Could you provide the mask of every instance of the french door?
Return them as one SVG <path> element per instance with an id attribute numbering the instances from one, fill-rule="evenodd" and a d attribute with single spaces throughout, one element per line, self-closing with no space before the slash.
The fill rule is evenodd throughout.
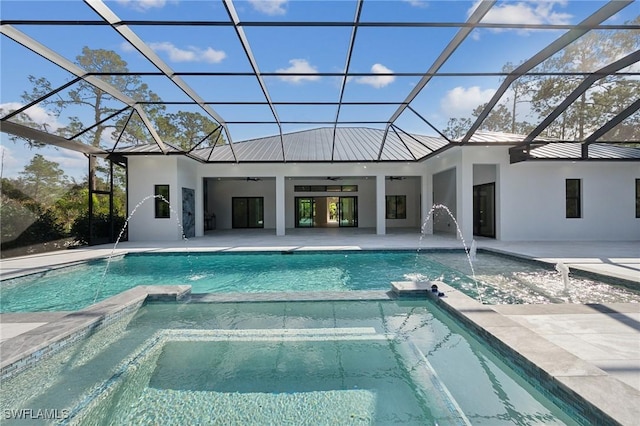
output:
<path id="1" fill-rule="evenodd" d="M 295 226 L 299 228 L 316 227 L 326 227 L 333 223 L 335 227 L 335 221 L 331 219 L 334 215 L 332 210 L 337 203 L 337 218 L 338 226 L 343 227 L 358 227 L 357 197 L 337 197 L 334 196 L 330 197 L 295 197 Z M 319 220 L 318 214 L 325 216 L 330 219 L 327 221 Z M 324 206 L 328 211 L 318 212 L 318 205 Z"/>
<path id="2" fill-rule="evenodd" d="M 495 238 L 495 183 L 487 183 L 489 184 L 475 185 L 473 188 L 473 235 Z"/>

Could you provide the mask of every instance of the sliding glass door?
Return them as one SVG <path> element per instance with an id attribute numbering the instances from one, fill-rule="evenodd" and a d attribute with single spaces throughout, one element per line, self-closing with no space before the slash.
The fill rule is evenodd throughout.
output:
<path id="1" fill-rule="evenodd" d="M 264 228 L 264 197 L 232 197 L 232 228 Z"/>
<path id="2" fill-rule="evenodd" d="M 358 227 L 357 197 L 352 196 L 346 197 L 295 197 L 295 225 L 297 228 L 326 227 Z"/>
<path id="3" fill-rule="evenodd" d="M 314 227 L 315 222 L 316 208 L 316 203 L 314 198 L 310 197 L 295 197 L 296 204 L 296 208 L 295 227 Z"/>
<path id="4" fill-rule="evenodd" d="M 339 227 L 358 227 L 357 197 L 339 197 Z"/>

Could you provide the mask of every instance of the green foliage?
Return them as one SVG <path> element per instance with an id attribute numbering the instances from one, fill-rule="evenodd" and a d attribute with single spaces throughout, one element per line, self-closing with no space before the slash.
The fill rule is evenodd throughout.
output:
<path id="1" fill-rule="evenodd" d="M 71 227 L 71 234 L 79 244 L 89 244 L 90 240 L 90 225 L 92 228 L 94 238 L 100 238 L 112 241 L 112 229 L 108 214 L 102 213 L 94 214 L 93 221 L 90 222 L 88 212 L 86 211 L 75 219 Z M 125 218 L 122 216 L 114 216 L 113 231 L 113 239 L 117 238 L 125 223 Z M 126 233 L 123 233 L 123 238 L 126 238 Z"/>
<path id="2" fill-rule="evenodd" d="M 52 207 L 52 210 L 56 216 L 64 226 L 65 232 L 70 233 L 71 231 L 71 226 L 78 217 L 84 214 L 88 214 L 88 188 L 86 180 L 83 184 L 76 184 L 70 187 L 64 195 L 56 200 Z"/>
<path id="3" fill-rule="evenodd" d="M 221 130 L 216 123 L 207 117 L 199 113 L 195 112 L 180 111 L 174 114 L 167 114 L 158 118 L 157 122 L 158 132 L 163 140 L 170 143 L 184 150 L 188 151 L 197 144 L 199 148 L 210 147 L 216 145 L 221 145 L 225 143 Z M 206 140 L 202 140 L 206 137 Z"/>
<path id="4" fill-rule="evenodd" d="M 47 246 L 53 249 L 66 247 L 65 245 L 49 243 L 64 238 L 75 238 L 78 244 L 86 244 L 89 240 L 88 204 L 89 198 L 88 179 L 79 183 L 68 180 L 57 163 L 47 160 L 40 154 L 36 154 L 16 179 L 2 178 L 2 202 L 0 206 L 1 236 L 3 250 L 29 248 L 17 254 L 44 250 Z M 107 241 L 112 239 L 109 217 L 110 208 L 108 195 L 100 194 L 93 194 L 94 221 L 92 227 L 96 238 L 104 237 Z M 117 232 L 123 226 L 126 213 L 125 173 L 123 168 L 115 166 L 114 171 L 113 204 L 114 215 L 119 217 L 114 221 Z M 96 177 L 100 188 L 110 188 L 108 174 Z M 104 164 L 100 163 L 102 169 L 109 170 Z"/>
<path id="5" fill-rule="evenodd" d="M 2 218 L 1 237 L 1 249 L 4 250 L 32 245 L 45 243 L 62 239 L 67 236 L 63 228 L 51 210 L 47 210 L 33 200 L 22 202 L 8 198 L 5 198 L 3 193 L 2 203 L 0 207 L 0 217 Z"/>
<path id="6" fill-rule="evenodd" d="M 467 131 L 472 125 L 473 121 L 469 118 L 459 117 L 461 118 L 450 118 L 447 124 L 447 126 L 443 131 L 450 139 L 455 140 L 461 139 L 465 135 Z"/>
<path id="7" fill-rule="evenodd" d="M 62 192 L 68 183 L 68 178 L 59 167 L 58 163 L 45 159 L 41 154 L 35 154 L 28 165 L 26 165 L 23 171 L 19 173 L 21 176 L 20 182 L 22 191 L 34 199 L 45 205 L 49 205 L 62 194 Z"/>
<path id="8" fill-rule="evenodd" d="M 571 93 L 585 79 L 583 75 L 570 73 L 593 72 L 640 48 L 640 39 L 632 31 L 607 30 L 603 31 L 591 31 L 539 66 L 541 72 L 560 72 L 566 74 L 556 76 L 540 77 L 531 96 L 531 104 L 534 111 L 543 117 L 547 115 Z M 583 140 L 640 97 L 640 82 L 618 74 L 605 75 L 597 81 L 571 105 L 563 113 L 546 131 L 544 135 L 565 140 Z M 640 136 L 640 116 L 636 115 L 602 140 L 638 140 Z M 623 136 L 628 139 L 619 139 Z"/>

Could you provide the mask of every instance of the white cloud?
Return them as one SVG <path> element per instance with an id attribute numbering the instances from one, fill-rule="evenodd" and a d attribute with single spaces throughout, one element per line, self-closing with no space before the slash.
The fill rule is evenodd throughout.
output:
<path id="1" fill-rule="evenodd" d="M 87 173 L 88 161 L 84 154 L 78 152 L 65 149 L 60 149 L 50 145 L 39 148 L 30 148 L 26 144 L 19 141 L 15 143 L 9 142 L 3 133 L 3 140 L 0 149 L 0 159 L 2 162 L 2 173 L 3 177 L 14 178 L 18 178 L 26 165 L 30 163 L 35 154 L 43 155 L 47 160 L 57 162 L 66 175 L 80 181 Z"/>
<path id="2" fill-rule="evenodd" d="M 132 52 L 136 51 L 136 50 L 132 44 L 126 42 L 122 42 L 120 45 L 120 49 L 124 52 Z"/>
<path id="3" fill-rule="evenodd" d="M 223 51 L 216 50 L 210 47 L 208 47 L 208 48 L 201 52 L 201 54 L 205 62 L 214 63 L 218 63 L 222 61 L 222 60 L 226 58 L 226 53 Z"/>
<path id="4" fill-rule="evenodd" d="M 203 49 L 194 46 L 190 46 L 186 49 L 181 49 L 177 47 L 170 42 L 160 42 L 156 43 L 150 43 L 149 46 L 156 51 L 162 51 L 168 53 L 170 61 L 175 62 L 199 62 L 218 63 L 226 58 L 226 53 L 220 50 L 216 50 L 210 47 Z"/>
<path id="5" fill-rule="evenodd" d="M 380 75 L 378 76 L 365 76 L 356 78 L 355 81 L 360 84 L 366 84 L 371 86 L 375 88 L 382 88 L 390 84 L 394 81 L 396 77 L 392 75 Z M 371 72 L 375 74 L 380 74 L 393 73 L 393 71 L 381 64 L 377 63 L 371 67 Z"/>
<path id="6" fill-rule="evenodd" d="M 44 125 L 48 132 L 52 132 L 64 126 L 59 123 L 54 115 L 45 109 L 38 105 L 34 105 L 21 113 L 26 115 L 34 122 L 40 125 Z M 24 106 L 23 104 L 16 102 L 10 102 L 8 103 L 0 104 L 0 110 L 3 111 L 3 116 Z"/>
<path id="7" fill-rule="evenodd" d="M 86 156 L 82 153 L 66 149 L 62 149 L 55 152 L 56 155 L 47 154 L 47 160 L 54 161 L 60 165 L 60 168 L 64 170 L 66 174 L 76 175 L 75 171 L 85 172 L 88 166 L 88 161 Z"/>
<path id="8" fill-rule="evenodd" d="M 291 59 L 289 61 L 290 67 L 281 69 L 277 69 L 276 72 L 281 73 L 303 73 L 314 74 L 318 72 L 316 67 L 312 66 L 307 60 L 301 59 Z M 280 79 L 287 82 L 295 83 L 299 83 L 305 81 L 312 81 L 319 80 L 321 76 L 315 75 L 294 75 L 292 76 L 279 76 Z"/>
<path id="9" fill-rule="evenodd" d="M 495 93 L 495 89 L 487 89 L 483 90 L 478 86 L 474 86 L 467 88 L 458 86 L 451 90 L 449 90 L 441 101 L 441 108 L 445 116 L 452 117 L 466 117 L 471 116 L 472 111 L 477 107 L 489 101 Z"/>
<path id="10" fill-rule="evenodd" d="M 525 2 L 499 3 L 493 6 L 486 15 L 482 19 L 482 23 L 519 24 L 554 24 L 558 25 L 570 23 L 572 15 L 568 13 L 559 12 L 553 9 L 557 6 L 563 7 L 567 5 L 567 0 L 533 0 Z M 469 17 L 472 13 L 481 2 L 481 0 L 477 0 L 467 13 Z M 521 33 L 525 33 L 528 31 L 522 30 L 517 31 Z M 498 29 L 494 29 L 491 31 L 505 31 Z"/>
<path id="11" fill-rule="evenodd" d="M 154 8 L 160 8 L 164 7 L 167 2 L 166 0 L 117 0 L 117 2 L 123 6 L 128 7 L 141 11 L 145 11 Z"/>
<path id="12" fill-rule="evenodd" d="M 410 4 L 411 6 L 416 7 L 424 8 L 428 7 L 428 4 L 423 0 L 402 0 L 402 1 Z"/>
<path id="13" fill-rule="evenodd" d="M 250 3 L 256 11 L 269 15 L 282 15 L 286 14 L 286 6 L 289 0 L 249 0 Z"/>

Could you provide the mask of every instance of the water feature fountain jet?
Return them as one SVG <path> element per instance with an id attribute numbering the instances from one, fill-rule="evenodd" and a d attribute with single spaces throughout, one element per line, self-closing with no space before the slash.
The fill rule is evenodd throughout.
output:
<path id="1" fill-rule="evenodd" d="M 427 224 L 432 218 L 435 210 L 444 210 L 453 221 L 456 227 L 457 234 L 461 241 L 471 269 L 472 276 L 478 296 L 478 300 L 482 305 L 483 303 L 482 293 L 475 275 L 475 270 L 472 262 L 475 260 L 475 240 L 472 240 L 473 260 L 471 256 L 471 251 L 466 243 L 458 223 L 455 217 L 447 206 L 442 204 L 434 204 L 429 210 L 421 227 L 421 235 L 419 241 L 416 257 L 415 268 L 417 270 L 418 255 L 420 250 L 425 233 L 425 229 Z M 419 274 L 415 275 L 419 277 Z"/>
<path id="2" fill-rule="evenodd" d="M 470 246 L 469 255 L 471 262 L 475 262 L 477 259 L 476 255 L 477 249 L 477 244 L 475 239 L 473 239 Z"/>
<path id="3" fill-rule="evenodd" d="M 107 264 L 103 272 L 94 297 L 93 303 L 96 303 L 99 296 L 102 284 L 103 284 L 115 251 L 127 227 L 130 220 L 136 212 L 138 208 L 150 199 L 158 199 L 164 202 L 168 205 L 171 212 L 175 215 L 177 224 L 180 230 L 182 240 L 187 244 L 188 239 L 184 233 L 184 229 L 175 210 L 173 208 L 168 200 L 164 196 L 157 194 L 159 195 L 149 195 L 143 198 L 132 210 L 128 216 L 121 230 L 107 259 Z"/>
<path id="4" fill-rule="evenodd" d="M 561 275 L 563 281 L 564 287 L 564 292 L 568 294 L 569 284 L 569 273 L 570 271 L 568 266 L 562 262 L 558 262 L 555 266 L 556 271 L 558 271 Z"/>

